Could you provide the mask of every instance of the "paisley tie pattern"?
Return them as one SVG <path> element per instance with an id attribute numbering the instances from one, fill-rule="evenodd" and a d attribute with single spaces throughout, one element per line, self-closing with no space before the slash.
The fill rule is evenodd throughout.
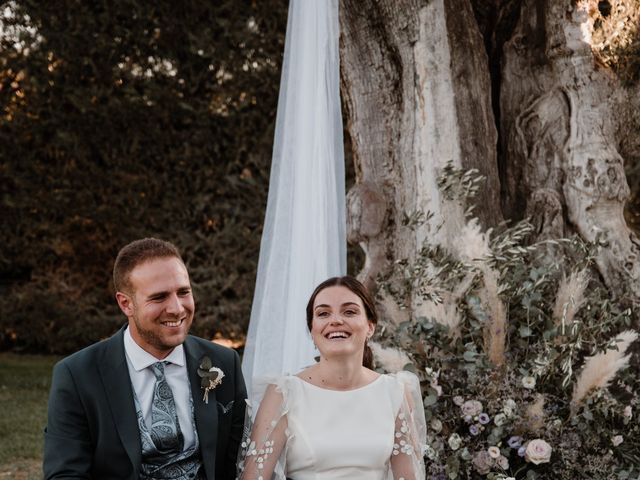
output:
<path id="1" fill-rule="evenodd" d="M 188 479 L 207 480 L 200 456 L 199 439 L 195 422 L 193 398 L 189 398 L 192 426 L 195 436 L 195 443 L 187 450 L 180 452 L 173 452 L 169 455 L 159 452 L 153 442 L 148 428 L 137 396 L 134 391 L 134 399 L 141 438 L 142 462 L 139 480 L 181 480 Z"/>
<path id="2" fill-rule="evenodd" d="M 156 383 L 154 388 L 151 412 L 152 425 L 149 433 L 154 444 L 159 454 L 167 454 L 171 452 L 181 452 L 184 444 L 184 439 L 181 431 L 174 399 L 173 393 L 166 380 L 164 371 L 166 362 L 156 362 L 151 366 L 156 379 Z"/>

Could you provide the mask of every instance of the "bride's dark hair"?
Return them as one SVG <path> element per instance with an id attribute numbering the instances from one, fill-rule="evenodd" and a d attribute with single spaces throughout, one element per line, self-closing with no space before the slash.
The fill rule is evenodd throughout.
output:
<path id="1" fill-rule="evenodd" d="M 313 308 L 316 297 L 324 289 L 335 286 L 342 286 L 347 288 L 361 299 L 363 304 L 368 321 L 376 326 L 378 319 L 374 301 L 371 295 L 363 284 L 352 276 L 343 276 L 341 277 L 333 277 L 326 280 L 316 287 L 309 300 L 306 309 L 307 326 L 310 332 L 312 330 L 313 314 Z M 373 369 L 373 353 L 365 341 L 363 356 L 363 366 Z"/>

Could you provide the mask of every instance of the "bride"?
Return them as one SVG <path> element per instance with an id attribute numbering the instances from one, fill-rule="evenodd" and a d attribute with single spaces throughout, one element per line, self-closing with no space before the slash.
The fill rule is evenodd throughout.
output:
<path id="1" fill-rule="evenodd" d="M 380 374 L 372 370 L 372 354 L 366 342 L 373 335 L 377 321 L 373 299 L 362 284 L 351 276 L 329 278 L 315 289 L 306 308 L 307 325 L 320 354 L 319 362 L 293 376 L 285 376 L 269 381 L 253 424 L 242 444 L 239 478 L 245 480 L 291 479 L 296 480 L 327 479 L 416 480 L 425 478 L 423 452 L 426 439 L 426 428 L 418 378 L 407 371 L 396 374 Z"/>

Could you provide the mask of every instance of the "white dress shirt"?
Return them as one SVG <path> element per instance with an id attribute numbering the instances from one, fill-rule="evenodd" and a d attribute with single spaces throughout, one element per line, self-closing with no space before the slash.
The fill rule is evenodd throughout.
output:
<path id="1" fill-rule="evenodd" d="M 151 410 L 154 388 L 156 381 L 151 365 L 160 361 L 168 362 L 165 366 L 165 378 L 173 393 L 181 430 L 184 438 L 184 451 L 195 444 L 195 434 L 193 426 L 191 403 L 191 393 L 183 345 L 178 346 L 164 359 L 157 359 L 138 345 L 132 337 L 128 326 L 124 333 L 124 345 L 129 373 L 134 391 L 137 396 L 145 422 L 150 431 L 152 423 Z"/>

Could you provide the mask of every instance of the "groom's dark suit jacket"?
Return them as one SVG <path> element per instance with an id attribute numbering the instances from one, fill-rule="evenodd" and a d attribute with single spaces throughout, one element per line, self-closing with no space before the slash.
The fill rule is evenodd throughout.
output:
<path id="1" fill-rule="evenodd" d="M 131 382 L 124 351 L 123 328 L 111 338 L 88 347 L 59 362 L 54 368 L 48 410 L 48 422 L 45 430 L 44 479 L 80 478 L 95 479 L 139 479 L 141 462 L 141 442 Z M 246 392 L 237 353 L 232 350 L 189 335 L 184 343 L 186 363 L 193 398 L 195 420 L 204 468 L 208 480 L 235 479 L 236 453 L 241 440 L 244 417 Z M 200 360 L 206 354 L 214 365 L 222 369 L 225 375 L 221 383 L 209 393 L 208 405 L 204 401 L 197 370 Z"/>

